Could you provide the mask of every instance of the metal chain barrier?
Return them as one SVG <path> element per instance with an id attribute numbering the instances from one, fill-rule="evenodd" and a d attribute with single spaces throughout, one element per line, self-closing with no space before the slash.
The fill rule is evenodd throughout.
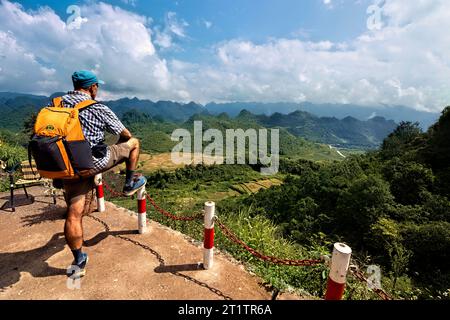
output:
<path id="1" fill-rule="evenodd" d="M 147 194 L 147 198 L 150 203 L 155 209 L 156 211 L 173 220 L 180 221 L 191 221 L 201 219 L 203 218 L 203 214 L 201 213 L 198 214 L 193 216 L 178 216 L 170 213 L 159 207 L 153 199 Z"/>
<path id="2" fill-rule="evenodd" d="M 173 220 L 178 221 L 191 221 L 203 218 L 203 214 L 199 214 L 192 216 L 178 216 L 171 213 L 159 207 L 153 199 L 147 194 L 147 199 L 157 212 Z M 105 189 L 107 189 L 113 196 L 114 197 L 120 197 L 124 196 L 123 193 L 113 190 L 107 183 L 103 182 Z"/>
<path id="3" fill-rule="evenodd" d="M 280 265 L 295 266 L 313 266 L 324 263 L 324 259 L 305 259 L 301 260 L 283 259 L 271 256 L 265 255 L 257 251 L 249 246 L 241 240 L 228 228 L 219 220 L 216 215 L 215 220 L 226 237 L 235 243 L 241 246 L 251 254 L 259 259 Z M 171 213 L 163 209 L 157 205 L 153 198 L 147 195 L 147 199 L 157 212 L 173 220 L 180 221 L 191 221 L 204 218 L 202 213 L 192 216 L 178 216 Z M 112 189 L 108 184 L 104 183 L 105 188 L 114 196 L 123 196 L 123 194 Z"/>
<path id="4" fill-rule="evenodd" d="M 275 257 L 271 256 L 267 256 L 257 251 L 249 246 L 241 240 L 216 217 L 215 221 L 226 237 L 235 243 L 241 246 L 251 254 L 256 257 L 262 260 L 270 262 L 275 264 L 293 266 L 313 266 L 324 263 L 324 259 L 308 259 L 300 260 L 282 259 Z"/>
<path id="5" fill-rule="evenodd" d="M 114 190 L 103 180 L 103 185 L 107 191 L 109 191 L 113 197 L 122 197 L 125 195 L 121 192 L 118 192 Z"/>
<path id="6" fill-rule="evenodd" d="M 359 269 L 356 265 L 351 265 L 349 269 L 350 273 L 358 280 L 367 284 L 371 283 L 369 281 Z M 385 291 L 380 288 L 370 288 L 377 296 L 383 300 L 393 300 Z"/>
<path id="7" fill-rule="evenodd" d="M 239 245 L 245 249 L 254 256 L 262 260 L 270 262 L 275 264 L 293 266 L 313 266 L 324 263 L 324 259 L 307 259 L 301 260 L 283 259 L 271 256 L 265 255 L 257 251 L 249 246 L 241 240 L 217 218 L 216 215 L 215 220 L 222 231 L 230 240 Z M 191 221 L 204 218 L 202 213 L 193 216 L 178 216 L 171 213 L 165 210 L 158 206 L 154 200 L 147 193 L 147 198 L 150 203 L 155 209 L 159 213 L 173 220 L 180 221 Z M 103 182 L 106 189 L 115 197 L 119 197 L 123 196 L 123 193 L 113 190 L 107 183 Z"/>

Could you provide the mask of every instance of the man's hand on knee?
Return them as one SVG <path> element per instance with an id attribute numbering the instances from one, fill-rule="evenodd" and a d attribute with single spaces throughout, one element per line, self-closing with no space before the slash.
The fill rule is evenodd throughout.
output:
<path id="1" fill-rule="evenodd" d="M 120 143 L 127 142 L 131 139 L 132 139 L 132 135 L 130 131 L 129 130 L 125 128 L 120 134 L 120 135 L 119 139 L 118 144 Z"/>
<path id="2" fill-rule="evenodd" d="M 139 148 L 140 144 L 139 140 L 136 138 L 133 137 L 131 138 L 126 142 L 130 148 L 130 149 L 134 149 Z"/>

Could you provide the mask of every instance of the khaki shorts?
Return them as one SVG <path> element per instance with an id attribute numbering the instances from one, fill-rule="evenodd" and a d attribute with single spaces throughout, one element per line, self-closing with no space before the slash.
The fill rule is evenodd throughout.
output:
<path id="1" fill-rule="evenodd" d="M 110 157 L 107 164 L 104 168 L 99 171 L 95 172 L 95 174 L 96 174 L 107 171 L 116 166 L 124 162 L 129 158 L 131 150 L 130 146 L 126 143 L 122 143 L 120 144 L 116 144 L 108 147 L 110 151 Z"/>
<path id="2" fill-rule="evenodd" d="M 106 166 L 100 170 L 92 170 L 88 177 L 84 177 L 80 180 L 76 179 L 74 180 L 64 180 L 63 182 L 65 194 L 65 198 L 67 205 L 69 205 L 78 201 L 85 197 L 86 195 L 94 189 L 95 185 L 94 180 L 94 175 L 107 171 L 121 163 L 125 162 L 129 157 L 131 150 L 127 143 L 115 144 L 117 145 L 108 146 L 110 153 L 110 157 Z"/>

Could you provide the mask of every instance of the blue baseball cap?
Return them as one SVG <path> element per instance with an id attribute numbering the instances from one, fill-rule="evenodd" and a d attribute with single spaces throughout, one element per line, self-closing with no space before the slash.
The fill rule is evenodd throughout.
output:
<path id="1" fill-rule="evenodd" d="M 73 73 L 72 77 L 72 81 L 75 88 L 88 88 L 92 85 L 97 83 L 102 84 L 106 83 L 103 81 L 98 79 L 96 75 L 92 72 L 87 70 L 80 70 L 82 71 L 77 71 Z"/>

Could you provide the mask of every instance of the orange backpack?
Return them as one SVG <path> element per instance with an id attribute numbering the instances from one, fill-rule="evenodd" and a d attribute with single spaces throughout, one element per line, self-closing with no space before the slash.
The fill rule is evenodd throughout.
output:
<path id="1" fill-rule="evenodd" d="M 78 116 L 80 111 L 97 103 L 95 100 L 86 100 L 77 104 L 72 108 L 64 108 L 61 96 L 53 99 L 52 106 L 43 108 L 38 114 L 34 127 L 34 134 L 29 144 L 29 158 L 34 157 L 38 171 L 42 177 L 53 179 L 71 179 L 88 175 L 89 170 L 94 169 L 91 146 L 89 142 L 85 139 Z"/>

